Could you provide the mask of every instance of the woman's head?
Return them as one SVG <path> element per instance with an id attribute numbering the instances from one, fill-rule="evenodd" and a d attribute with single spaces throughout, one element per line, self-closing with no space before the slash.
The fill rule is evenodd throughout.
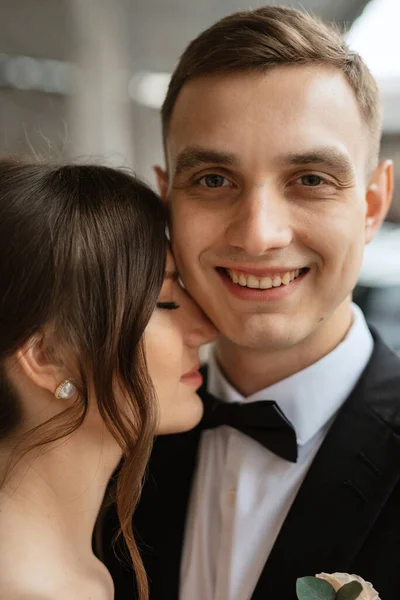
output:
<path id="1" fill-rule="evenodd" d="M 88 385 L 90 380 L 103 418 L 116 407 L 109 404 L 110 385 L 119 385 L 123 390 L 140 380 L 142 385 L 147 384 L 141 345 L 141 336 L 153 311 L 163 281 L 166 250 L 164 214 L 154 193 L 131 175 L 105 167 L 86 165 L 57 166 L 2 160 L 0 166 L 0 277 L 2 293 L 0 297 L 0 362 L 22 349 L 40 345 L 61 375 L 71 376 L 79 391 L 79 397 L 84 402 L 88 394 Z M 119 404 L 118 415 L 113 414 L 112 428 L 121 419 L 114 433 L 123 447 L 132 440 L 123 438 L 122 419 L 132 420 L 132 415 Z"/>
<path id="2" fill-rule="evenodd" d="M 129 174 L 100 166 L 60 166 L 22 163 L 8 159 L 0 161 L 0 399 L 2 413 L 1 440 L 21 439 L 20 451 L 53 441 L 71 433 L 81 425 L 91 410 L 92 398 L 96 399 L 96 410 L 126 457 L 119 479 L 120 521 L 134 559 L 136 550 L 130 528 L 131 517 L 156 426 L 156 410 L 145 361 L 142 335 L 152 314 L 163 282 L 167 245 L 163 210 L 153 192 Z M 35 387 L 51 400 L 47 423 L 36 421 L 21 396 L 29 397 Z M 74 398 L 66 400 L 53 398 L 56 388 L 65 379 L 72 379 L 78 392 Z"/>

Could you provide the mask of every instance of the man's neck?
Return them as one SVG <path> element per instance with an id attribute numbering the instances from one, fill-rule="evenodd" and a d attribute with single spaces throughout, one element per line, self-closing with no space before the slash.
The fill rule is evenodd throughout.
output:
<path id="1" fill-rule="evenodd" d="M 234 388 L 245 397 L 249 396 L 278 382 L 312 365 L 328 354 L 337 347 L 347 334 L 352 323 L 352 310 L 349 302 L 340 307 L 323 325 L 319 327 L 309 336 L 295 345 L 278 349 L 253 349 L 236 345 L 222 335 L 216 345 L 216 355 L 218 363 L 224 375 Z"/>

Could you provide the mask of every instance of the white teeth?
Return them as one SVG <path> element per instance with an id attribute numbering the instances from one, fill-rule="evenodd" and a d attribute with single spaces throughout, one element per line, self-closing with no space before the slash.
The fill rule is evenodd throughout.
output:
<path id="1" fill-rule="evenodd" d="M 300 269 L 289 272 L 286 272 L 283 276 L 276 275 L 272 277 L 265 277 L 259 278 L 252 274 L 246 275 L 242 273 L 226 269 L 233 283 L 238 284 L 243 287 L 247 287 L 253 289 L 260 289 L 264 290 L 283 285 L 287 286 L 300 275 Z"/>
<path id="2" fill-rule="evenodd" d="M 272 279 L 269 277 L 265 277 L 260 280 L 260 289 L 270 289 L 272 286 Z"/>
<path id="3" fill-rule="evenodd" d="M 258 288 L 260 288 L 260 280 L 256 277 L 253 275 L 249 275 L 247 278 L 247 287 L 255 289 Z"/>
<path id="4" fill-rule="evenodd" d="M 279 287 L 282 283 L 281 277 L 279 276 L 275 276 L 272 281 L 273 287 Z"/>

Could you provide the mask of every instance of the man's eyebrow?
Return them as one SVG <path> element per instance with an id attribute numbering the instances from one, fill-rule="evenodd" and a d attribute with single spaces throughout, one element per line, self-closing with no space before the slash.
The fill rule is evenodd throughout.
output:
<path id="1" fill-rule="evenodd" d="M 327 166 L 337 171 L 353 174 L 354 172 L 354 168 L 350 160 L 346 155 L 334 148 L 320 148 L 302 153 L 289 154 L 283 157 L 279 160 L 282 164 L 295 165 L 322 164 Z"/>
<path id="2" fill-rule="evenodd" d="M 175 176 L 178 175 L 184 171 L 206 164 L 218 164 L 226 166 L 232 166 L 238 163 L 233 154 L 225 152 L 195 147 L 188 147 L 181 152 L 178 156 L 175 171 Z"/>

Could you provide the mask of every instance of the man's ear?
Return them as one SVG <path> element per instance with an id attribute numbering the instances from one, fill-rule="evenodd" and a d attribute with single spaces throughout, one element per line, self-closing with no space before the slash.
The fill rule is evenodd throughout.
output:
<path id="1" fill-rule="evenodd" d="M 32 338 L 22 347 L 17 352 L 15 356 L 21 368 L 30 381 L 40 388 L 49 392 L 54 395 L 58 387 L 67 377 L 64 368 L 55 359 L 51 351 L 46 343 L 46 337 L 37 335 Z"/>
<path id="2" fill-rule="evenodd" d="M 365 236 L 366 244 L 370 242 L 381 225 L 387 214 L 391 203 L 393 191 L 393 162 L 390 160 L 385 160 L 378 165 L 371 177 L 367 188 L 366 195 L 367 208 L 365 226 Z"/>
<path id="3" fill-rule="evenodd" d="M 168 189 L 168 176 L 167 172 L 157 165 L 154 165 L 153 169 L 156 176 L 157 186 L 161 199 L 165 202 L 167 201 Z"/>

